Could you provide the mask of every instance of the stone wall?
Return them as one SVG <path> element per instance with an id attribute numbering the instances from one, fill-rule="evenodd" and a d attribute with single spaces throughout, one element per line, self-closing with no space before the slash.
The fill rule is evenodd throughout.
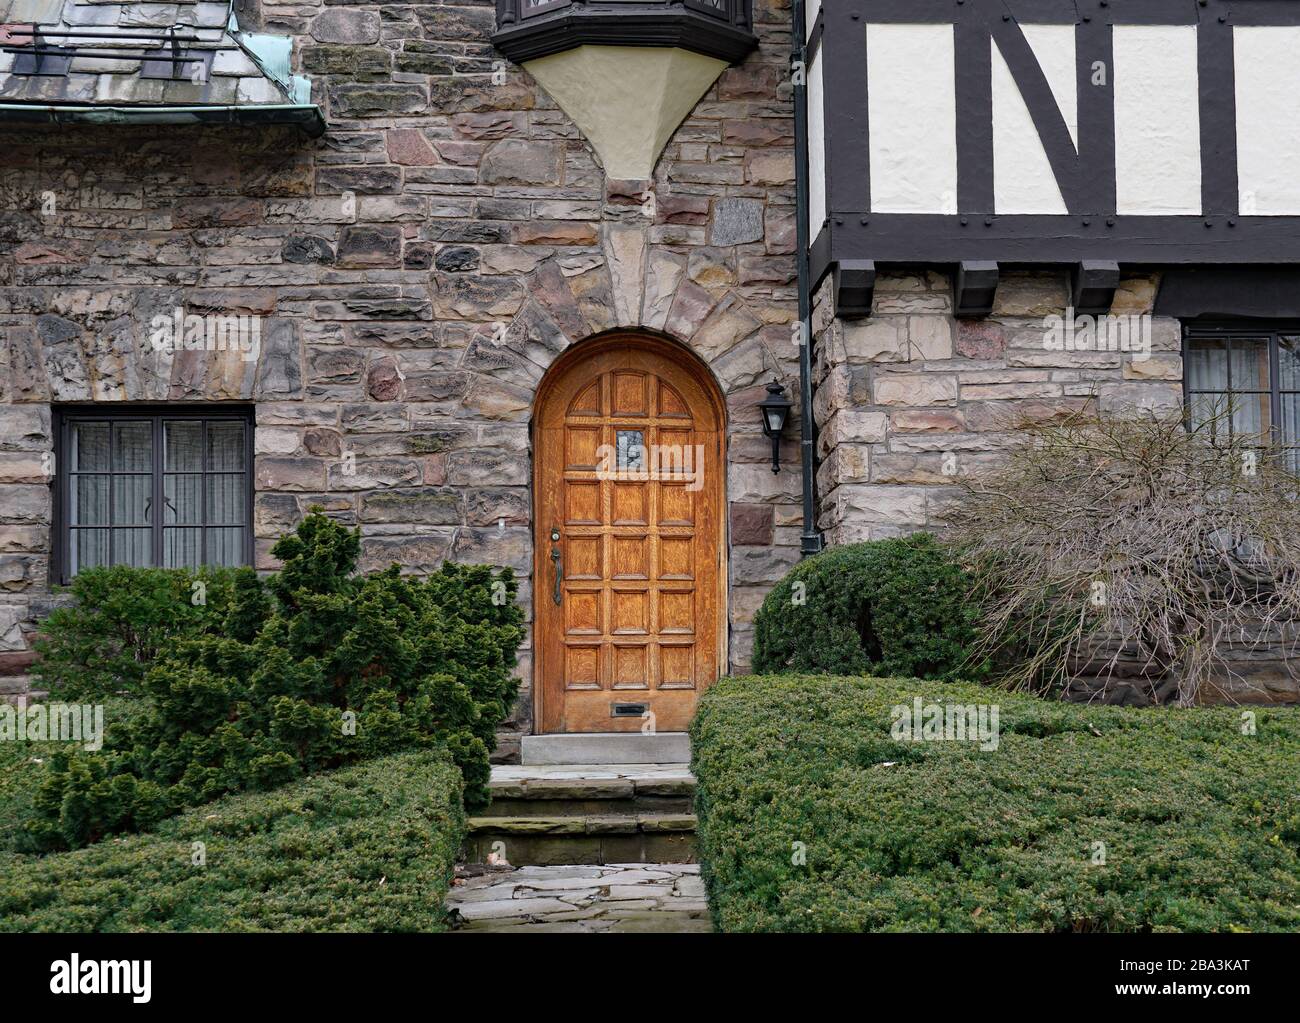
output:
<path id="1" fill-rule="evenodd" d="M 952 316 L 951 280 L 941 273 L 886 275 L 877 282 L 874 315 L 852 322 L 835 317 L 829 281 L 814 298 L 814 321 L 820 466 L 818 474 L 820 524 L 832 544 L 941 529 L 960 493 L 959 478 L 997 464 L 1013 441 L 1010 425 L 1022 417 L 1045 420 L 1090 408 L 1102 410 L 1178 408 L 1183 403 L 1181 326 L 1176 319 L 1152 317 L 1150 357 L 1140 359 L 1122 352 L 1056 350 L 1049 343 L 1048 317 L 1065 315 L 1068 291 L 1066 274 L 1010 274 L 1002 280 L 990 318 L 959 321 Z M 1207 703 L 1300 703 L 1300 684 L 1294 654 L 1300 641 L 1300 628 L 1291 623 L 1260 630 L 1226 644 L 1223 663 L 1198 698 Z M 1177 696 L 1177 674 L 1149 664 L 1143 652 L 1114 641 L 1102 642 L 1079 664 L 1065 698 L 1138 705 L 1166 702 Z M 1116 294 L 1112 316 L 1151 316 L 1158 276 L 1125 278 Z"/>
<path id="2" fill-rule="evenodd" d="M 814 413 L 819 425 L 819 521 L 830 543 L 845 543 L 943 527 L 946 513 L 959 496 L 958 478 L 996 464 L 1012 441 L 1011 426 L 1020 417 L 1046 419 L 1094 406 L 1101 409 L 1178 407 L 1182 401 L 1181 332 L 1177 320 L 1157 317 L 1151 321 L 1152 351 L 1148 359 L 1136 359 L 1124 352 L 1051 350 L 1045 343 L 1047 317 L 1065 314 L 1069 285 L 1065 274 L 1004 274 L 991 317 L 972 320 L 954 318 L 950 277 L 933 273 L 882 275 L 876 286 L 874 315 L 858 321 L 835 317 L 829 277 L 814 297 L 813 328 L 816 356 Z M 1144 277 L 1124 280 L 1115 297 L 1112 315 L 1150 315 L 1158 281 Z"/>
<path id="3" fill-rule="evenodd" d="M 331 130 L 316 142 L 282 129 L 0 129 L 0 331 L 0 671 L 25 671 L 33 632 L 49 600 L 51 402 L 256 402 L 255 528 L 260 568 L 271 568 L 269 545 L 314 503 L 362 529 L 365 568 L 396 562 L 421 573 L 448 559 L 509 565 L 528 577 L 531 564 L 529 424 L 534 391 L 547 366 L 569 345 L 613 328 L 640 327 L 679 339 L 706 360 L 728 400 L 732 669 L 749 663 L 750 620 L 767 587 L 797 560 L 800 509 L 796 422 L 791 424 L 782 473 L 773 475 L 756 405 L 773 377 L 797 394 L 792 123 L 787 75 L 789 9 L 760 0 L 754 7 L 761 48 L 740 67 L 727 69 L 671 139 L 651 181 L 609 181 L 576 128 L 524 71 L 505 63 L 488 43 L 494 10 L 487 4 L 262 5 L 264 29 L 296 36 L 294 66 L 312 75 Z M 151 318 L 179 307 L 188 313 L 262 316 L 262 347 L 255 362 L 233 353 L 155 352 L 147 341 Z M 526 728 L 532 700 L 525 690 L 517 723 Z M 521 676 L 532 674 L 528 647 L 521 654 Z"/>
<path id="4" fill-rule="evenodd" d="M 1220 660 L 1212 667 L 1212 677 L 1196 691 L 1196 702 L 1204 704 L 1247 704 L 1300 703 L 1300 622 L 1257 624 L 1222 642 Z M 1177 700 L 1181 673 L 1154 663 L 1136 643 L 1123 644 L 1116 637 L 1097 643 L 1088 656 L 1072 666 L 1073 675 L 1063 697 L 1074 702 L 1097 702 L 1144 707 Z"/>

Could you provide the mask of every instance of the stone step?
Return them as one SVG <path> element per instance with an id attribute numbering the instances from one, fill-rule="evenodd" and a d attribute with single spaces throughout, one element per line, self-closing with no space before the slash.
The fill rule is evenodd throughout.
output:
<path id="1" fill-rule="evenodd" d="M 675 796 L 634 795 L 626 797 L 596 795 L 591 798 L 581 798 L 567 791 L 561 798 L 545 798 L 533 793 L 521 798 L 501 797 L 494 795 L 488 811 L 494 816 L 517 818 L 540 817 L 604 816 L 635 816 L 645 814 L 682 814 L 691 812 L 693 800 L 691 795 Z"/>
<path id="2" fill-rule="evenodd" d="M 555 765 L 688 764 L 690 759 L 689 736 L 684 732 L 664 732 L 652 734 L 605 732 L 531 735 L 521 737 L 521 765 L 526 766 Z"/>
<path id="3" fill-rule="evenodd" d="M 493 816 L 526 817 L 690 813 L 696 780 L 688 771 L 677 765 L 565 765 L 552 767 L 494 766 L 489 786 L 492 796 L 490 812 Z"/>
<path id="4" fill-rule="evenodd" d="M 0 676 L 0 695 L 16 695 L 29 694 L 31 687 L 32 679 L 30 675 L 21 674 L 17 675 Z"/>
<path id="5" fill-rule="evenodd" d="M 631 863 L 596 866 L 526 866 L 515 869 L 492 867 L 460 867 L 446 901 L 457 931 L 531 933 L 708 932 L 711 928 L 704 884 L 696 864 Z"/>
<path id="6" fill-rule="evenodd" d="M 658 863 L 694 863 L 696 816 L 688 813 L 632 813 L 603 815 L 513 816 L 470 817 L 463 855 L 467 863 L 508 862 L 511 866 L 538 865 L 597 865 L 633 862 Z"/>

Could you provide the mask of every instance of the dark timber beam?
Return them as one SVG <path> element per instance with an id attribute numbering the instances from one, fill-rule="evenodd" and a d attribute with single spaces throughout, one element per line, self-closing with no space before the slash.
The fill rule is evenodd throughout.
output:
<path id="1" fill-rule="evenodd" d="M 1109 314 L 1120 275 L 1119 265 L 1115 262 L 1099 261 L 1083 261 L 1075 266 L 1072 276 L 1072 304 L 1076 315 L 1100 316 Z"/>
<path id="2" fill-rule="evenodd" d="M 875 263 L 870 260 L 846 260 L 835 264 L 833 268 L 835 313 L 841 318 L 856 319 L 871 316 L 876 275 Z"/>
<path id="3" fill-rule="evenodd" d="M 999 263 L 992 261 L 962 261 L 954 278 L 954 315 L 960 318 L 987 317 L 992 311 L 999 279 Z"/>

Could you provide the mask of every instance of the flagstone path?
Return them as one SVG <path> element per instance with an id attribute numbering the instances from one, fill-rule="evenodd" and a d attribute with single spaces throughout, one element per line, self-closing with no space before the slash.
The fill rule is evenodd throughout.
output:
<path id="1" fill-rule="evenodd" d="M 593 866 L 458 867 L 456 880 L 446 902 L 459 931 L 471 932 L 528 933 L 709 932 L 711 927 L 698 865 L 629 863 Z"/>

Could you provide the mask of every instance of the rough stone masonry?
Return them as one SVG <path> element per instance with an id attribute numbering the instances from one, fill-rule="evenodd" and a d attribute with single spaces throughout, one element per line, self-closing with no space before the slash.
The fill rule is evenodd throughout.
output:
<path id="1" fill-rule="evenodd" d="M 796 560 L 801 525 L 797 447 L 791 441 L 774 476 L 756 405 L 774 377 L 797 393 L 794 189 L 788 7 L 758 0 L 753 15 L 761 46 L 740 66 L 727 69 L 675 133 L 649 181 L 609 180 L 573 124 L 528 75 L 492 50 L 493 7 L 476 3 L 325 4 L 309 1 L 240 11 L 241 25 L 294 36 L 294 68 L 310 75 L 331 130 L 315 142 L 288 128 L 3 128 L 0 217 L 0 666 L 10 691 L 23 686 L 37 622 L 51 607 L 51 402 L 254 402 L 256 407 L 255 520 L 259 568 L 273 568 L 268 547 L 314 503 L 362 531 L 364 566 L 430 571 L 446 558 L 511 566 L 525 578 L 520 600 L 530 607 L 529 417 L 535 388 L 547 366 L 570 344 L 614 327 L 643 327 L 685 341 L 709 364 L 728 400 L 729 446 L 731 669 L 747 667 L 752 616 L 766 591 Z M 261 349 L 255 362 L 207 351 L 158 352 L 147 344 L 149 323 L 179 307 L 192 314 L 261 316 Z M 106 23 L 153 24 L 168 4 L 103 5 Z M 517 727 L 529 728 L 531 662 L 525 644 Z"/>

